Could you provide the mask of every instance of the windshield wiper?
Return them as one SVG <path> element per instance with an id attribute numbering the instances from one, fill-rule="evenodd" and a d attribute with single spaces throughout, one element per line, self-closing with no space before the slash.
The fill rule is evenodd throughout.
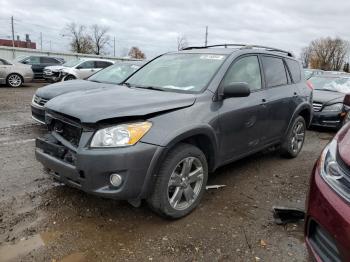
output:
<path id="1" fill-rule="evenodd" d="M 95 80 L 88 79 L 88 81 L 99 83 L 103 83 L 102 82 Z"/>
<path id="2" fill-rule="evenodd" d="M 316 89 L 318 88 L 314 89 L 315 90 L 324 91 L 337 92 L 337 93 L 340 92 L 335 90 L 329 89 Z"/>
<path id="3" fill-rule="evenodd" d="M 165 91 L 165 89 L 159 87 L 149 86 L 135 86 L 133 87 L 144 89 L 154 90 L 159 91 Z"/>
<path id="4" fill-rule="evenodd" d="M 132 86 L 130 83 L 126 82 L 122 83 L 121 85 L 127 86 L 129 88 L 133 87 Z"/>

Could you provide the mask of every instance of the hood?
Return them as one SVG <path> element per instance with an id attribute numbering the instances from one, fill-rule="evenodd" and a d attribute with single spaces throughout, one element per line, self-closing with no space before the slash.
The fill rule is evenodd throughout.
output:
<path id="1" fill-rule="evenodd" d="M 36 93 L 36 95 L 42 98 L 49 100 L 57 96 L 67 93 L 77 91 L 88 90 L 102 88 L 112 87 L 116 87 L 116 85 L 114 84 L 100 83 L 84 80 L 74 80 L 70 81 L 65 81 L 52 84 L 43 87 L 38 89 Z"/>
<path id="2" fill-rule="evenodd" d="M 341 130 L 337 136 L 338 136 L 338 146 L 339 154 L 342 160 L 349 166 L 350 166 L 350 124 L 349 124 Z"/>
<path id="3" fill-rule="evenodd" d="M 59 70 L 61 70 L 67 68 L 61 65 L 56 65 L 54 66 L 46 66 L 45 69 L 48 69 L 52 71 L 56 71 L 55 72 Z"/>
<path id="4" fill-rule="evenodd" d="M 342 103 L 344 100 L 345 94 L 338 92 L 327 91 L 319 90 L 314 90 L 313 93 L 313 100 L 314 102 L 318 102 L 324 104 L 325 104 Z"/>
<path id="5" fill-rule="evenodd" d="M 183 94 L 170 92 L 150 90 L 135 88 L 130 88 L 123 86 L 115 86 L 115 88 L 103 89 L 98 89 L 87 91 L 79 91 L 59 96 L 51 100 L 46 104 L 46 108 L 61 113 L 77 118 L 84 123 L 95 123 L 102 120 L 121 117 L 142 116 L 163 111 L 191 106 L 195 101 L 195 95 L 191 94 Z"/>

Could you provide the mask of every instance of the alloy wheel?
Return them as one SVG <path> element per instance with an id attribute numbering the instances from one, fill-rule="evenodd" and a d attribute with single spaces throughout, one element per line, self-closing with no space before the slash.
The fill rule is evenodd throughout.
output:
<path id="1" fill-rule="evenodd" d="M 291 138 L 291 146 L 294 153 L 299 152 L 301 149 L 304 141 L 305 135 L 305 127 L 303 123 L 302 122 L 298 122 L 294 125 Z"/>
<path id="2" fill-rule="evenodd" d="M 9 83 L 11 87 L 18 87 L 22 84 L 22 80 L 20 76 L 16 74 L 12 74 L 14 75 L 10 75 L 8 79 L 8 83 Z"/>
<path id="3" fill-rule="evenodd" d="M 195 202 L 198 197 L 200 192 L 203 185 L 204 173 L 203 166 L 201 162 L 198 158 L 194 157 L 187 157 L 179 162 L 176 166 L 172 174 L 168 183 L 168 200 L 171 207 L 177 210 L 184 210 L 188 208 Z"/>

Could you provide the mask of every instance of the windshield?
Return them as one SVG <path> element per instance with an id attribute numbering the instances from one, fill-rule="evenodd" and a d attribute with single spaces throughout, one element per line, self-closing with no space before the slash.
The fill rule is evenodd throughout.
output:
<path id="1" fill-rule="evenodd" d="M 63 64 L 64 67 L 73 67 L 77 65 L 81 62 L 83 61 L 79 59 L 74 59 L 76 60 L 71 60 Z"/>
<path id="2" fill-rule="evenodd" d="M 311 82 L 314 87 L 315 90 L 321 90 L 337 92 L 344 93 L 349 93 L 350 91 L 350 78 L 342 77 L 312 77 L 309 81 Z"/>
<path id="3" fill-rule="evenodd" d="M 313 75 L 313 71 L 311 70 L 304 70 L 305 75 L 306 79 L 308 79 Z"/>
<path id="4" fill-rule="evenodd" d="M 22 55 L 17 57 L 12 61 L 20 62 L 26 58 L 28 58 L 28 56 L 24 55 Z"/>
<path id="5" fill-rule="evenodd" d="M 154 60 L 142 68 L 132 76 L 127 82 L 130 86 L 149 88 L 150 87 L 187 92 L 198 92 L 204 89 L 224 61 L 226 57 L 225 55 L 207 54 L 167 54 L 169 55 L 164 55 Z"/>
<path id="6" fill-rule="evenodd" d="M 107 83 L 118 84 L 122 82 L 140 67 L 139 65 L 135 65 L 126 63 L 124 64 L 117 64 L 106 68 L 100 71 L 89 78 L 87 80 L 94 81 L 103 83 Z"/>

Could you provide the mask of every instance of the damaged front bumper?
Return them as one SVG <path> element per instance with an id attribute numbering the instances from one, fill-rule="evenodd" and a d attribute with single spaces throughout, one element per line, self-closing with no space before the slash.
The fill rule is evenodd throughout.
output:
<path id="1" fill-rule="evenodd" d="M 121 148 L 93 149 L 86 147 L 74 147 L 61 142 L 54 135 L 50 134 L 42 138 L 36 139 L 36 159 L 44 165 L 56 179 L 66 184 L 89 193 L 109 198 L 126 200 L 143 198 L 147 195 L 151 182 L 155 175 L 153 170 L 162 151 L 161 147 L 140 142 L 133 146 Z M 122 184 L 118 187 L 112 186 L 110 180 L 111 174 L 119 174 L 122 178 Z"/>

